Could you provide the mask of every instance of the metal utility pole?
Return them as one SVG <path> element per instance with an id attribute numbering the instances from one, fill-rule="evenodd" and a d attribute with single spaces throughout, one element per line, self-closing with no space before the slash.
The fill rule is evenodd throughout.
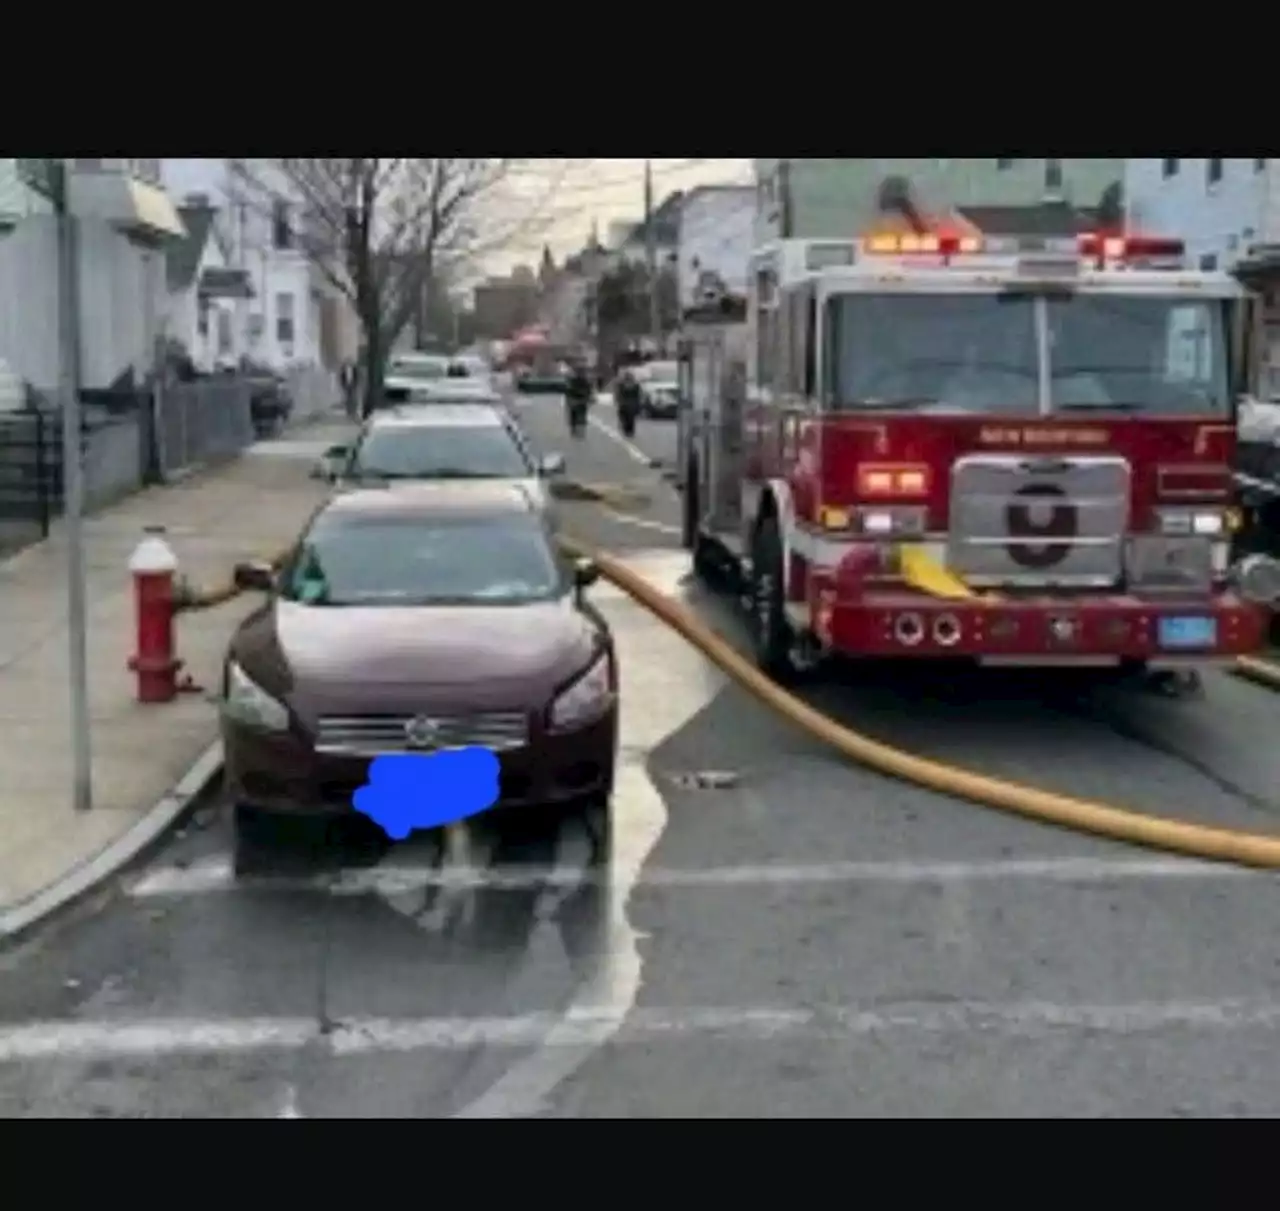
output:
<path id="1" fill-rule="evenodd" d="M 654 217 L 652 167 L 652 161 L 646 158 L 644 181 L 644 211 L 645 241 L 648 284 L 649 321 L 650 335 L 655 345 L 655 353 L 661 353 L 662 332 L 658 274 L 656 233 L 653 221 Z"/>
<path id="2" fill-rule="evenodd" d="M 86 589 L 82 523 L 83 501 L 82 421 L 79 392 L 81 342 L 75 220 L 69 201 L 69 170 L 66 158 L 50 161 L 56 229 L 59 392 L 62 420 L 63 508 L 67 547 L 70 729 L 73 763 L 73 805 L 78 812 L 92 808 L 92 773 L 87 678 L 86 631 Z"/>
<path id="3" fill-rule="evenodd" d="M 794 216 L 792 182 L 792 163 L 790 158 L 780 158 L 777 165 L 779 227 L 781 238 L 791 238 L 794 234 Z"/>

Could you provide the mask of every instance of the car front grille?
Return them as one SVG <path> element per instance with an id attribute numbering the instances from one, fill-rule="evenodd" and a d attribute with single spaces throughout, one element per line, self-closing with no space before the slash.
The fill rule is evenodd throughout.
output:
<path id="1" fill-rule="evenodd" d="M 490 712 L 471 715 L 389 714 L 346 716 L 321 716 L 316 728 L 316 751 L 329 754 L 368 756 L 399 752 L 428 752 L 470 746 L 482 746 L 497 751 L 509 751 L 526 745 L 529 740 L 529 716 L 523 712 Z M 416 743 L 411 737 L 415 720 L 422 724 Z"/>

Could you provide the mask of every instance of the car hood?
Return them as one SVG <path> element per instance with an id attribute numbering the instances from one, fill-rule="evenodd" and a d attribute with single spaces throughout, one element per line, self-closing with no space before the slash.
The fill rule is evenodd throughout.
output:
<path id="1" fill-rule="evenodd" d="M 388 375 L 384 379 L 384 388 L 424 391 L 430 390 L 432 387 L 447 381 L 443 376 L 437 379 L 418 378 L 407 376 Z"/>
<path id="2" fill-rule="evenodd" d="M 285 698 L 305 721 L 324 713 L 435 710 L 458 711 L 544 707 L 557 688 L 587 665 L 601 641 L 601 628 L 568 597 L 552 602 L 500 607 L 312 607 L 279 599 L 244 624 L 233 647 L 233 655 L 267 691 Z"/>

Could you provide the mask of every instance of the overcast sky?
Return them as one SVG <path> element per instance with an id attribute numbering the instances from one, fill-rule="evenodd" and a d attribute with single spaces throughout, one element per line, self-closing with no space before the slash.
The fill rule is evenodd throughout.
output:
<path id="1" fill-rule="evenodd" d="M 609 221 L 642 218 L 644 159 L 593 159 L 537 161 L 516 172 L 497 203 L 508 223 L 520 222 L 523 215 L 536 215 L 527 232 L 506 249 L 487 258 L 490 272 L 505 272 L 521 261 L 535 265 L 544 244 L 549 244 L 557 260 L 583 247 L 595 220 L 602 240 L 606 239 Z M 653 160 L 655 206 L 671 191 L 706 184 L 751 181 L 751 159 L 666 158 Z"/>

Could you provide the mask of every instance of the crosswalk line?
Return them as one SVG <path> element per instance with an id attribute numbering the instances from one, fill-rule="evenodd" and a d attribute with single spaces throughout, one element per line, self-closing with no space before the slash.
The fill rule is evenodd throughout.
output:
<path id="1" fill-rule="evenodd" d="M 358 1016 L 331 1023 L 305 1017 L 257 1018 L 153 1018 L 43 1021 L 0 1025 L 0 1064 L 123 1059 L 157 1062 L 179 1057 L 309 1050 L 338 1057 L 493 1048 L 591 1048 L 606 1040 L 615 1045 L 641 1045 L 690 1039 L 763 1042 L 803 1038 L 851 1038 L 900 1035 L 969 1035 L 1034 1037 L 1063 1032 L 1122 1035 L 1166 1032 L 1175 1029 L 1216 1035 L 1280 1027 L 1280 1002 L 1269 999 L 1236 999 L 1098 1004 L 1036 1001 L 935 1003 L 931 1002 L 874 1003 L 809 1007 L 631 1007 L 620 1020 L 613 1008 L 575 1008 L 564 1014 L 541 1012 L 502 1017 L 396 1019 Z"/>
<path id="2" fill-rule="evenodd" d="M 655 867 L 641 871 L 636 885 L 648 888 L 688 889 L 845 884 L 893 886 L 1018 882 L 1089 884 L 1151 880 L 1197 881 L 1270 877 L 1267 872 L 1212 863 L 1178 859 L 1101 859 L 1068 857 L 1044 859 L 1006 859 L 987 861 L 906 861 L 739 865 L 686 869 Z M 572 890 L 585 885 L 608 883 L 607 872 L 592 868 L 586 851 L 556 864 L 485 867 L 465 865 L 436 868 L 389 862 L 377 866 L 298 874 L 263 875 L 237 880 L 229 856 L 216 855 L 185 865 L 160 866 L 145 872 L 127 891 L 136 900 L 225 893 L 240 889 L 323 893 L 334 897 L 380 896 L 386 898 L 437 888 L 456 890 Z"/>

